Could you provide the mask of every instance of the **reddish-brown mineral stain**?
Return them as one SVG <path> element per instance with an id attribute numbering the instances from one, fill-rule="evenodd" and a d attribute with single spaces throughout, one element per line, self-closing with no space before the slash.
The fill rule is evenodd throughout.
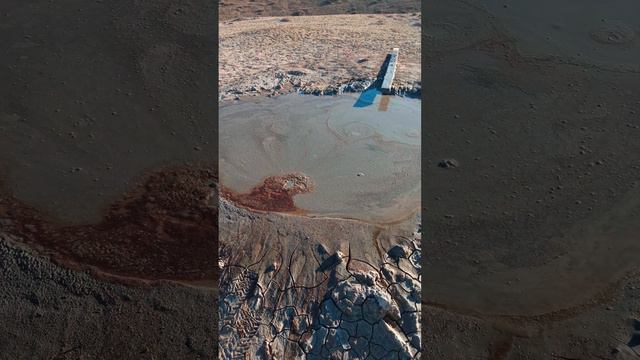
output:
<path id="1" fill-rule="evenodd" d="M 269 212 L 284 212 L 289 213 L 304 214 L 304 210 L 296 208 L 293 197 L 298 194 L 312 192 L 314 188 L 312 181 L 308 176 L 301 173 L 291 173 L 283 175 L 267 177 L 247 193 L 238 193 L 222 185 L 220 191 L 221 196 L 229 200 L 242 207 L 248 208 L 253 210 Z"/>
<path id="2" fill-rule="evenodd" d="M 9 196 L 0 196 L 0 219 L 4 220 L 2 230 L 17 237 L 34 248 L 53 257 L 57 261 L 73 268 L 91 268 L 103 275 L 150 280 L 158 279 L 212 283 L 216 282 L 217 256 L 217 197 L 214 191 L 217 183 L 217 175 L 214 170 L 182 168 L 154 173 L 140 186 L 109 208 L 101 222 L 95 224 L 66 226 L 48 218 L 38 211 Z"/>

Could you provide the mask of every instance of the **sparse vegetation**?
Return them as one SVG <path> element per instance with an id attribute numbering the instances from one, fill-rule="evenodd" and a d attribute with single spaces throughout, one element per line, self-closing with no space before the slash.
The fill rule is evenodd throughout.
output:
<path id="1" fill-rule="evenodd" d="M 259 16 L 291 16 L 314 15 L 341 14 L 372 13 L 414 13 L 421 10 L 421 2 L 417 0 L 360 0 L 356 1 L 350 0 L 300 0 L 296 1 L 288 0 L 237 0 L 233 1 L 225 1 L 220 3 L 220 20 L 224 21 L 236 18 L 249 18 Z"/>

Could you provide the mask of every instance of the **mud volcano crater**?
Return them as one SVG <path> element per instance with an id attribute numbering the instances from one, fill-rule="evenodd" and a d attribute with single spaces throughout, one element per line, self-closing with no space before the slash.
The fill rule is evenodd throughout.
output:
<path id="1" fill-rule="evenodd" d="M 358 96 L 353 94 L 327 97 L 307 96 L 293 94 L 273 98 L 239 101 L 220 104 L 220 167 L 221 195 L 240 206 L 254 210 L 293 213 L 313 217 L 330 217 L 356 219 L 368 222 L 387 223 L 403 220 L 415 213 L 420 206 L 420 100 L 393 97 L 382 112 L 373 100 L 370 106 L 359 106 Z"/>

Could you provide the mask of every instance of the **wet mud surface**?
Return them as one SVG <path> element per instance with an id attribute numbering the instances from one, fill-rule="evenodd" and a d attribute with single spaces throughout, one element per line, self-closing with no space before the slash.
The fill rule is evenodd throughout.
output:
<path id="1" fill-rule="evenodd" d="M 189 5 L 173 1 L 162 1 L 153 4 L 99 3 L 83 6 L 78 3 L 3 4 L 2 38 L 10 45 L 0 58 L 2 86 L 0 90 L 0 198 L 3 222 L 0 230 L 17 235 L 44 253 L 53 253 L 60 261 L 76 263 L 77 267 L 93 267 L 107 273 L 150 279 L 211 279 L 213 259 L 206 259 L 208 253 L 215 257 L 215 246 L 211 241 L 216 217 L 214 204 L 205 193 L 217 167 L 215 152 L 216 144 L 215 103 L 210 94 L 216 91 L 209 74 L 211 35 L 216 26 L 212 7 L 204 2 Z M 184 164 L 198 164 L 199 170 Z M 196 255 L 188 255 L 192 245 Z"/>
<path id="2" fill-rule="evenodd" d="M 640 81 L 634 60 L 639 45 L 635 38 L 639 27 L 628 15 L 637 11 L 637 3 L 622 1 L 611 7 L 601 2 L 581 3 L 585 10 L 575 15 L 567 4 L 457 1 L 430 5 L 423 35 L 427 48 L 425 83 L 430 84 L 426 99 L 424 190 L 425 202 L 425 282 L 430 286 L 423 292 L 429 357 L 463 359 L 472 356 L 509 359 L 568 358 L 624 358 L 630 320 L 640 316 L 637 303 L 631 294 L 637 282 L 640 199 L 638 195 L 640 126 L 638 122 Z M 474 329 L 463 333 L 459 327 Z"/>
<path id="3" fill-rule="evenodd" d="M 223 197 L 228 193 L 237 203 L 262 211 L 272 206 L 286 211 L 303 210 L 306 215 L 357 219 L 370 222 L 387 223 L 406 219 L 419 209 L 420 179 L 420 100 L 396 97 L 386 103 L 387 111 L 378 111 L 383 98 L 374 91 L 370 100 L 362 101 L 368 94 L 327 97 L 288 95 L 270 99 L 226 103 L 221 107 L 220 122 L 220 173 Z M 304 186 L 287 189 L 281 174 L 301 173 L 313 183 L 312 188 L 307 180 L 292 182 Z M 258 201 L 266 203 L 259 206 Z"/>
<path id="4" fill-rule="evenodd" d="M 213 42 L 211 38 L 216 26 L 213 2 L 199 1 L 189 5 L 180 1 L 165 0 L 151 4 L 132 4 L 126 1 L 94 3 L 84 6 L 77 1 L 62 4 L 37 1 L 32 4 L 5 3 L 2 9 L 2 40 L 7 46 L 4 55 L 0 57 L 0 97 L 0 177 L 11 194 L 30 205 L 68 222 L 83 223 L 100 221 L 102 211 L 132 187 L 141 174 L 162 167 L 200 162 L 213 166 L 215 162 L 216 114 L 214 94 L 217 86 L 211 76 Z"/>
<path id="5" fill-rule="evenodd" d="M 422 353 L 420 314 L 421 304 L 420 161 L 420 101 L 398 97 L 382 97 L 376 88 L 361 94 L 330 97 L 288 95 L 270 99 L 248 100 L 226 103 L 221 107 L 220 128 L 220 288 L 219 329 L 222 359 L 254 358 L 259 359 L 419 359 Z"/>
<path id="6" fill-rule="evenodd" d="M 8 1 L 0 2 L 0 41 L 4 44 L 0 59 L 0 269 L 2 275 L 0 352 L 3 358 L 64 359 L 92 358 L 147 359 L 213 359 L 217 350 L 215 289 L 206 287 L 215 284 L 216 230 L 216 206 L 210 186 L 216 165 L 215 82 L 211 74 L 217 25 L 216 4 L 210 1 L 161 0 L 157 1 Z"/>

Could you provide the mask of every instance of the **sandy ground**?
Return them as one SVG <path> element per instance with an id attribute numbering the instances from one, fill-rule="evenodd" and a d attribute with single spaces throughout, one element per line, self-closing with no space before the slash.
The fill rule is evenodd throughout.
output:
<path id="1" fill-rule="evenodd" d="M 220 26 L 219 49 L 219 95 L 221 100 L 248 95 L 269 95 L 299 91 L 307 93 L 324 93 L 333 94 L 340 91 L 340 85 L 354 85 L 360 90 L 375 79 L 389 51 L 396 47 L 400 49 L 398 64 L 394 86 L 417 95 L 421 86 L 421 44 L 420 34 L 421 18 L 419 13 L 404 14 L 307 16 L 287 17 L 269 17 L 247 20 L 222 22 Z"/>
<path id="2" fill-rule="evenodd" d="M 426 241 L 424 308 L 426 349 L 429 358 L 467 359 L 472 358 L 509 359 L 589 359 L 638 358 L 628 346 L 640 311 L 637 301 L 639 197 L 637 182 L 640 176 L 638 123 L 640 79 L 636 58 L 639 51 L 637 21 L 628 14 L 637 12 L 637 4 L 626 0 L 611 8 L 600 2 L 584 3 L 584 11 L 576 15 L 571 7 L 545 1 L 534 4 L 493 2 L 457 1 L 446 4 L 429 4 L 424 36 L 427 49 L 425 81 L 429 86 L 426 95 L 424 134 L 426 157 L 423 169 Z M 442 159 L 456 159 L 458 167 L 444 168 L 437 166 Z"/>

